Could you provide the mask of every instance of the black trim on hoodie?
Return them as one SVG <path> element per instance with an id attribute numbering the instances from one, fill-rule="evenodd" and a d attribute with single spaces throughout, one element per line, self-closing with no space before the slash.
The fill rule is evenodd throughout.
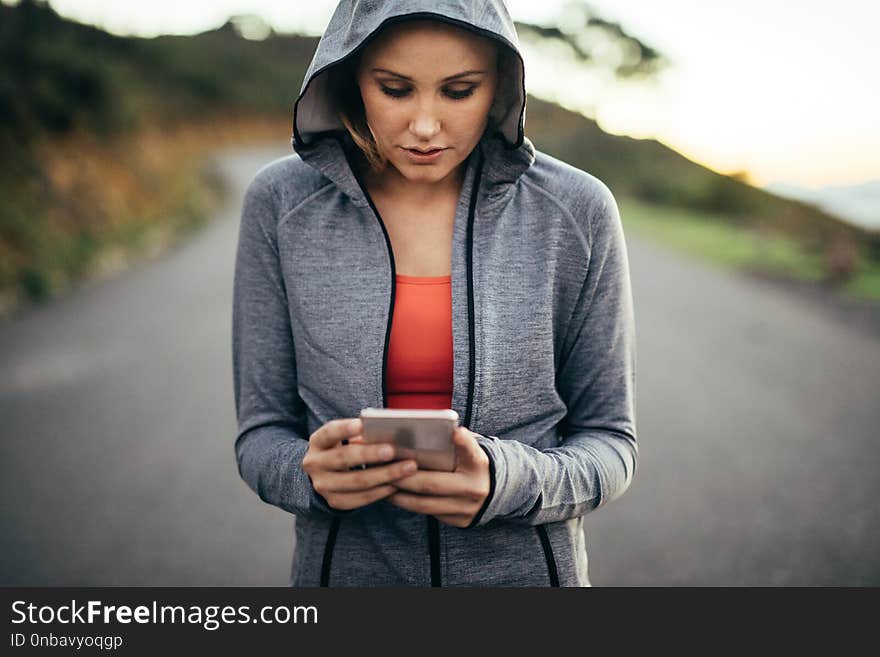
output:
<path id="1" fill-rule="evenodd" d="M 553 551 L 545 525 L 537 525 L 536 530 L 539 536 L 542 546 L 547 564 L 550 583 L 551 587 L 560 587 L 559 583 L 557 567 Z"/>
<path id="2" fill-rule="evenodd" d="M 322 561 L 320 586 L 325 587 L 329 587 L 330 566 L 331 568 L 333 550 L 336 540 L 341 519 L 340 517 L 334 517 L 328 535 Z"/>
<path id="3" fill-rule="evenodd" d="M 475 352 L 475 324 L 473 270 L 473 239 L 474 221 L 476 206 L 482 175 L 484 163 L 482 152 L 480 152 L 480 157 L 475 174 L 470 201 L 468 215 L 466 248 L 467 246 L 467 286 L 468 308 L 469 348 L 469 381 L 465 417 L 463 423 L 465 427 L 469 427 L 471 422 L 474 391 L 476 359 Z"/>
<path id="4" fill-rule="evenodd" d="M 481 444 L 481 448 L 485 452 L 489 460 L 490 487 L 489 492 L 480 509 L 471 522 L 467 527 L 469 529 L 477 526 L 489 505 L 494 495 L 496 484 L 495 464 L 490 453 Z"/>
<path id="5" fill-rule="evenodd" d="M 382 230 L 385 239 L 391 270 L 391 290 L 383 353 L 382 378 L 382 399 L 383 407 L 387 407 L 387 388 L 386 379 L 387 361 L 391 334 L 396 293 L 396 268 L 391 241 L 384 222 L 361 178 L 358 168 L 352 160 L 351 154 L 346 146 L 344 139 L 340 142 L 352 171 Z"/>
<path id="6" fill-rule="evenodd" d="M 478 197 L 484 162 L 484 158 L 480 152 L 471 193 L 468 213 L 466 246 L 467 264 L 468 325 L 469 329 L 469 363 L 468 392 L 463 426 L 469 427 L 472 415 L 474 391 L 476 359 L 475 352 L 475 320 L 473 282 L 473 229 L 476 205 Z M 440 573 L 439 521 L 433 516 L 428 516 L 429 530 L 429 543 L 432 579 L 432 586 L 441 587 L 442 583 Z M 477 515 L 482 515 L 482 510 Z"/>
<path id="7" fill-rule="evenodd" d="M 338 139 L 354 176 L 359 184 L 375 215 L 382 229 L 385 239 L 390 261 L 392 286 L 391 288 L 390 303 L 383 354 L 383 364 L 382 387 L 383 406 L 387 406 L 387 393 L 385 375 L 396 292 L 396 270 L 390 238 L 378 211 L 359 176 L 358 170 L 353 162 L 345 142 L 338 133 L 334 133 L 333 137 Z M 320 586 L 328 586 L 331 565 L 336 539 L 341 521 L 341 516 L 334 517 L 329 530 L 322 561 L 321 577 Z"/>
<path id="8" fill-rule="evenodd" d="M 442 587 L 442 579 L 440 565 L 440 536 L 439 521 L 433 516 L 427 516 L 429 552 L 430 562 L 431 587 Z"/>
<path id="9" fill-rule="evenodd" d="M 477 195 L 482 174 L 484 161 L 481 157 L 475 176 L 474 191 L 471 195 L 467 229 L 467 260 L 469 331 L 470 360 L 469 365 L 469 387 L 464 425 L 469 427 L 471 419 L 475 376 L 475 333 L 473 279 L 473 221 L 475 214 Z M 484 514 L 486 509 L 494 494 L 495 486 L 495 470 L 492 456 L 484 449 L 489 459 L 490 481 L 490 491 L 481 508 L 468 526 L 470 528 L 475 527 Z"/>

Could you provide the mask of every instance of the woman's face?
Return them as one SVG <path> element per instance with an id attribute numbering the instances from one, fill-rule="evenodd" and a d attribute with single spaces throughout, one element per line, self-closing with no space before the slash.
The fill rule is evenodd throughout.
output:
<path id="1" fill-rule="evenodd" d="M 498 73 L 496 67 L 497 46 L 490 40 L 456 27 L 432 20 L 418 20 L 392 25 L 364 50 L 356 74 L 365 109 L 367 122 L 381 152 L 403 177 L 414 182 L 435 182 L 443 179 L 462 163 L 477 144 L 485 128 L 496 91 Z M 413 157 L 409 149 L 444 149 L 430 158 Z"/>

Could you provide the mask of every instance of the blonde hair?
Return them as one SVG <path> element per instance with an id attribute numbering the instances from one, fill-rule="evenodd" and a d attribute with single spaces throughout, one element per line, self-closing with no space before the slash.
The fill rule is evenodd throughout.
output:
<path id="1" fill-rule="evenodd" d="M 356 55 L 327 71 L 329 90 L 336 103 L 337 115 L 344 127 L 372 170 L 377 173 L 382 172 L 389 161 L 380 151 L 366 119 L 365 109 L 356 76 L 356 72 L 360 61 L 360 55 Z M 487 130 L 491 132 L 497 131 L 500 118 L 496 115 L 500 108 L 496 106 L 501 97 L 502 77 L 512 59 L 512 54 L 507 47 L 498 44 L 496 63 L 498 75 L 498 82 L 495 99 L 489 113 Z"/>
<path id="2" fill-rule="evenodd" d="M 376 172 L 382 171 L 387 164 L 387 160 L 379 150 L 371 131 L 367 123 L 365 110 L 356 77 L 356 72 L 360 59 L 359 54 L 332 68 L 328 72 L 328 89 L 335 102 L 337 115 L 354 142 L 365 158 L 370 167 Z"/>

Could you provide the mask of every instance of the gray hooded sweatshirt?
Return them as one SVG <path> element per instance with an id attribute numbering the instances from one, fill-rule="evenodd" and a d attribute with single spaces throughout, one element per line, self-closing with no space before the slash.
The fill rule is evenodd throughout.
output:
<path id="1" fill-rule="evenodd" d="M 635 325 L 626 247 L 617 205 L 607 186 L 590 174 L 539 151 L 524 134 L 526 102 L 523 65 L 514 24 L 502 2 L 494 0 L 341 1 L 314 53 L 294 109 L 293 154 L 265 165 L 255 176 L 244 197 L 235 269 L 232 332 L 234 388 L 238 426 L 235 453 L 241 477 L 263 501 L 295 514 L 295 545 L 289 584 L 298 586 L 590 586 L 583 517 L 621 495 L 629 486 L 637 465 L 635 414 Z M 336 511 L 315 491 L 301 465 L 311 433 L 333 418 L 356 417 L 362 408 L 386 406 L 386 363 L 395 297 L 395 262 L 384 223 L 351 162 L 353 143 L 336 115 L 324 72 L 362 49 L 386 24 L 413 17 L 434 18 L 493 39 L 515 52 L 513 69 L 502 73 L 494 132 L 488 129 L 466 160 L 466 172 L 454 220 L 451 271 L 453 366 L 452 406 L 490 458 L 491 492 L 469 528 L 456 528 L 381 500 L 355 510 Z"/>

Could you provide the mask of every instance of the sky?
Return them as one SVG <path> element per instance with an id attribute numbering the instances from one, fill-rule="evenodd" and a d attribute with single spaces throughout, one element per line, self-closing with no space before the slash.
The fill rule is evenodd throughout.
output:
<path id="1" fill-rule="evenodd" d="M 880 178 L 880 84 L 880 41 L 875 34 L 880 21 L 880 0 L 799 0 L 740 0 L 734 4 L 699 0 L 592 0 L 586 4 L 604 19 L 621 23 L 627 31 L 670 58 L 674 64 L 651 84 L 619 83 L 577 67 L 567 67 L 523 41 L 527 91 L 593 117 L 609 133 L 658 140 L 690 158 L 723 173 L 746 171 L 752 183 L 759 186 L 782 183 L 814 189 L 830 185 L 855 184 Z M 135 1 L 101 0 L 51 0 L 50 4 L 61 14 L 98 25 L 118 34 L 194 33 L 222 25 L 230 14 L 253 13 L 261 15 L 278 30 L 320 35 L 337 5 L 335 0 L 295 2 L 288 0 Z M 551 21 L 563 4 L 562 0 L 505 0 L 513 19 L 538 23 Z"/>

